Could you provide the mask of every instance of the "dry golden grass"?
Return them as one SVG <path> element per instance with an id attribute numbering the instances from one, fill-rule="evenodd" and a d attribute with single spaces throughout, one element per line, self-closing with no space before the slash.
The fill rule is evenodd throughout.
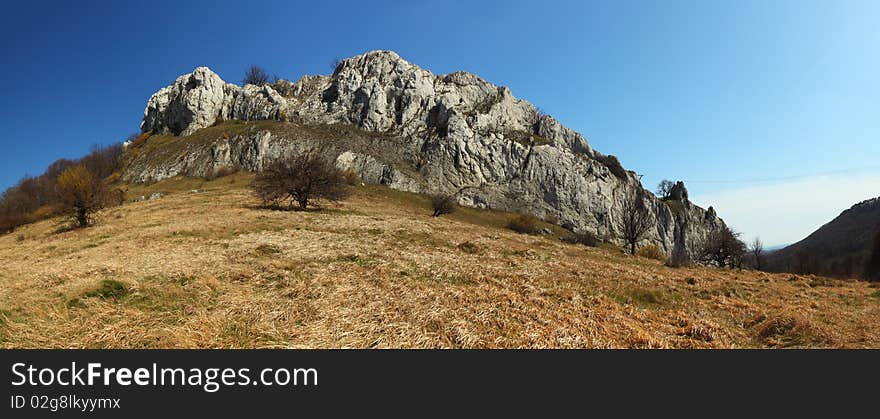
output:
<path id="1" fill-rule="evenodd" d="M 58 233 L 58 220 L 41 221 L 0 238 L 0 347 L 19 348 L 573 348 L 880 347 L 880 296 L 867 283 L 708 268 L 670 269 L 658 261 L 625 255 L 614 249 L 565 244 L 555 235 L 530 237 L 504 229 L 510 214 L 465 208 L 445 217 L 431 217 L 428 199 L 375 186 L 358 187 L 349 200 L 319 211 L 284 212 L 259 209 L 245 187 L 248 175 L 239 174 L 211 181 L 179 179 L 129 189 L 129 198 L 160 191 L 167 194 L 161 199 L 127 204 L 101 212 L 94 227 Z"/>

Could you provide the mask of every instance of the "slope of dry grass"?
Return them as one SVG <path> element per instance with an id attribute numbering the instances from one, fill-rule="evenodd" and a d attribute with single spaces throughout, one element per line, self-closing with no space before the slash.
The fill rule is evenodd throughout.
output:
<path id="1" fill-rule="evenodd" d="M 525 236 L 503 229 L 510 214 L 467 209 L 439 218 L 430 217 L 427 199 L 374 186 L 359 187 L 348 201 L 318 211 L 284 212 L 259 209 L 245 188 L 246 174 L 211 181 L 176 179 L 145 187 L 131 187 L 129 197 L 165 192 L 162 199 L 131 203 L 102 212 L 95 227 L 58 233 L 58 219 L 37 223 L 0 238 L 0 346 L 7 348 L 36 347 L 67 348 L 275 348 L 279 347 L 426 348 L 716 348 L 739 347 L 880 347 L 880 292 L 866 283 L 787 275 L 699 268 L 671 269 L 654 260 L 623 255 L 611 249 L 564 244 L 555 236 Z"/>

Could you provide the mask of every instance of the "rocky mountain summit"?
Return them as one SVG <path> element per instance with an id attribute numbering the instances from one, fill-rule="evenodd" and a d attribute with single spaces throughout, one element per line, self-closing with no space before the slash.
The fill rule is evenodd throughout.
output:
<path id="1" fill-rule="evenodd" d="M 341 61 L 330 76 L 306 76 L 295 82 L 283 80 L 261 86 L 228 84 L 206 67 L 199 67 L 154 94 L 147 103 L 141 129 L 154 134 L 142 150 L 133 150 L 123 177 L 135 182 L 151 181 L 178 175 L 206 175 L 228 167 L 258 171 L 268 162 L 283 155 L 306 151 L 320 152 L 340 166 L 357 172 L 364 180 L 412 192 L 453 194 L 462 205 L 527 212 L 580 232 L 590 232 L 614 241 L 621 237 L 614 223 L 626 195 L 642 186 L 636 174 L 621 167 L 616 158 L 594 151 L 585 138 L 526 102 L 513 96 L 508 88 L 497 86 L 467 72 L 437 75 L 408 62 L 392 51 L 373 51 Z M 689 202 L 683 190 L 670 202 L 661 201 L 648 192 L 644 198 L 656 223 L 645 239 L 670 251 L 677 240 L 692 249 L 711 231 L 724 225 L 711 208 L 707 211 Z M 237 130 L 222 128 L 237 121 L 264 121 L 239 124 Z"/>

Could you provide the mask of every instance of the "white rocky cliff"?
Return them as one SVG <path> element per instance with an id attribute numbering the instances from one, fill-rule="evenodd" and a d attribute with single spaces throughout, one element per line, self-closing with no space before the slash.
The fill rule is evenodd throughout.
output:
<path id="1" fill-rule="evenodd" d="M 228 84 L 206 67 L 200 67 L 152 95 L 144 113 L 142 131 L 186 137 L 221 121 L 275 120 L 285 122 L 272 126 L 254 126 L 232 136 L 219 137 L 198 147 L 188 147 L 160 159 L 134 156 L 124 175 L 134 181 L 156 180 L 178 174 L 205 175 L 226 166 L 258 171 L 266 161 L 287 154 L 318 148 L 341 166 L 357 171 L 365 180 L 408 191 L 453 193 L 463 205 L 530 212 L 576 231 L 588 231 L 610 239 L 619 238 L 614 221 L 626 193 L 642 186 L 634 173 L 622 169 L 615 160 L 593 150 L 584 137 L 538 111 L 532 104 L 514 97 L 508 88 L 496 86 L 468 72 L 435 75 L 406 61 L 391 51 L 374 51 L 342 61 L 331 76 L 307 76 L 294 83 L 282 80 L 266 86 Z M 671 206 L 648 193 L 645 198 L 657 222 L 645 240 L 658 243 L 670 252 L 675 241 L 683 239 L 691 249 L 710 231 L 723 225 L 710 208 L 709 212 L 690 203 L 685 196 Z"/>

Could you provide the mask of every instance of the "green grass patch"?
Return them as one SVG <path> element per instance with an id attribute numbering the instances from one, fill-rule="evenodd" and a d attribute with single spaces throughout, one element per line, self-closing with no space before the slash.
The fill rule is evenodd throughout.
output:
<path id="1" fill-rule="evenodd" d="M 96 289 L 87 292 L 83 294 L 83 297 L 97 297 L 103 299 L 114 299 L 122 297 L 129 292 L 123 283 L 115 280 L 106 279 L 101 281 L 100 282 Z"/>

